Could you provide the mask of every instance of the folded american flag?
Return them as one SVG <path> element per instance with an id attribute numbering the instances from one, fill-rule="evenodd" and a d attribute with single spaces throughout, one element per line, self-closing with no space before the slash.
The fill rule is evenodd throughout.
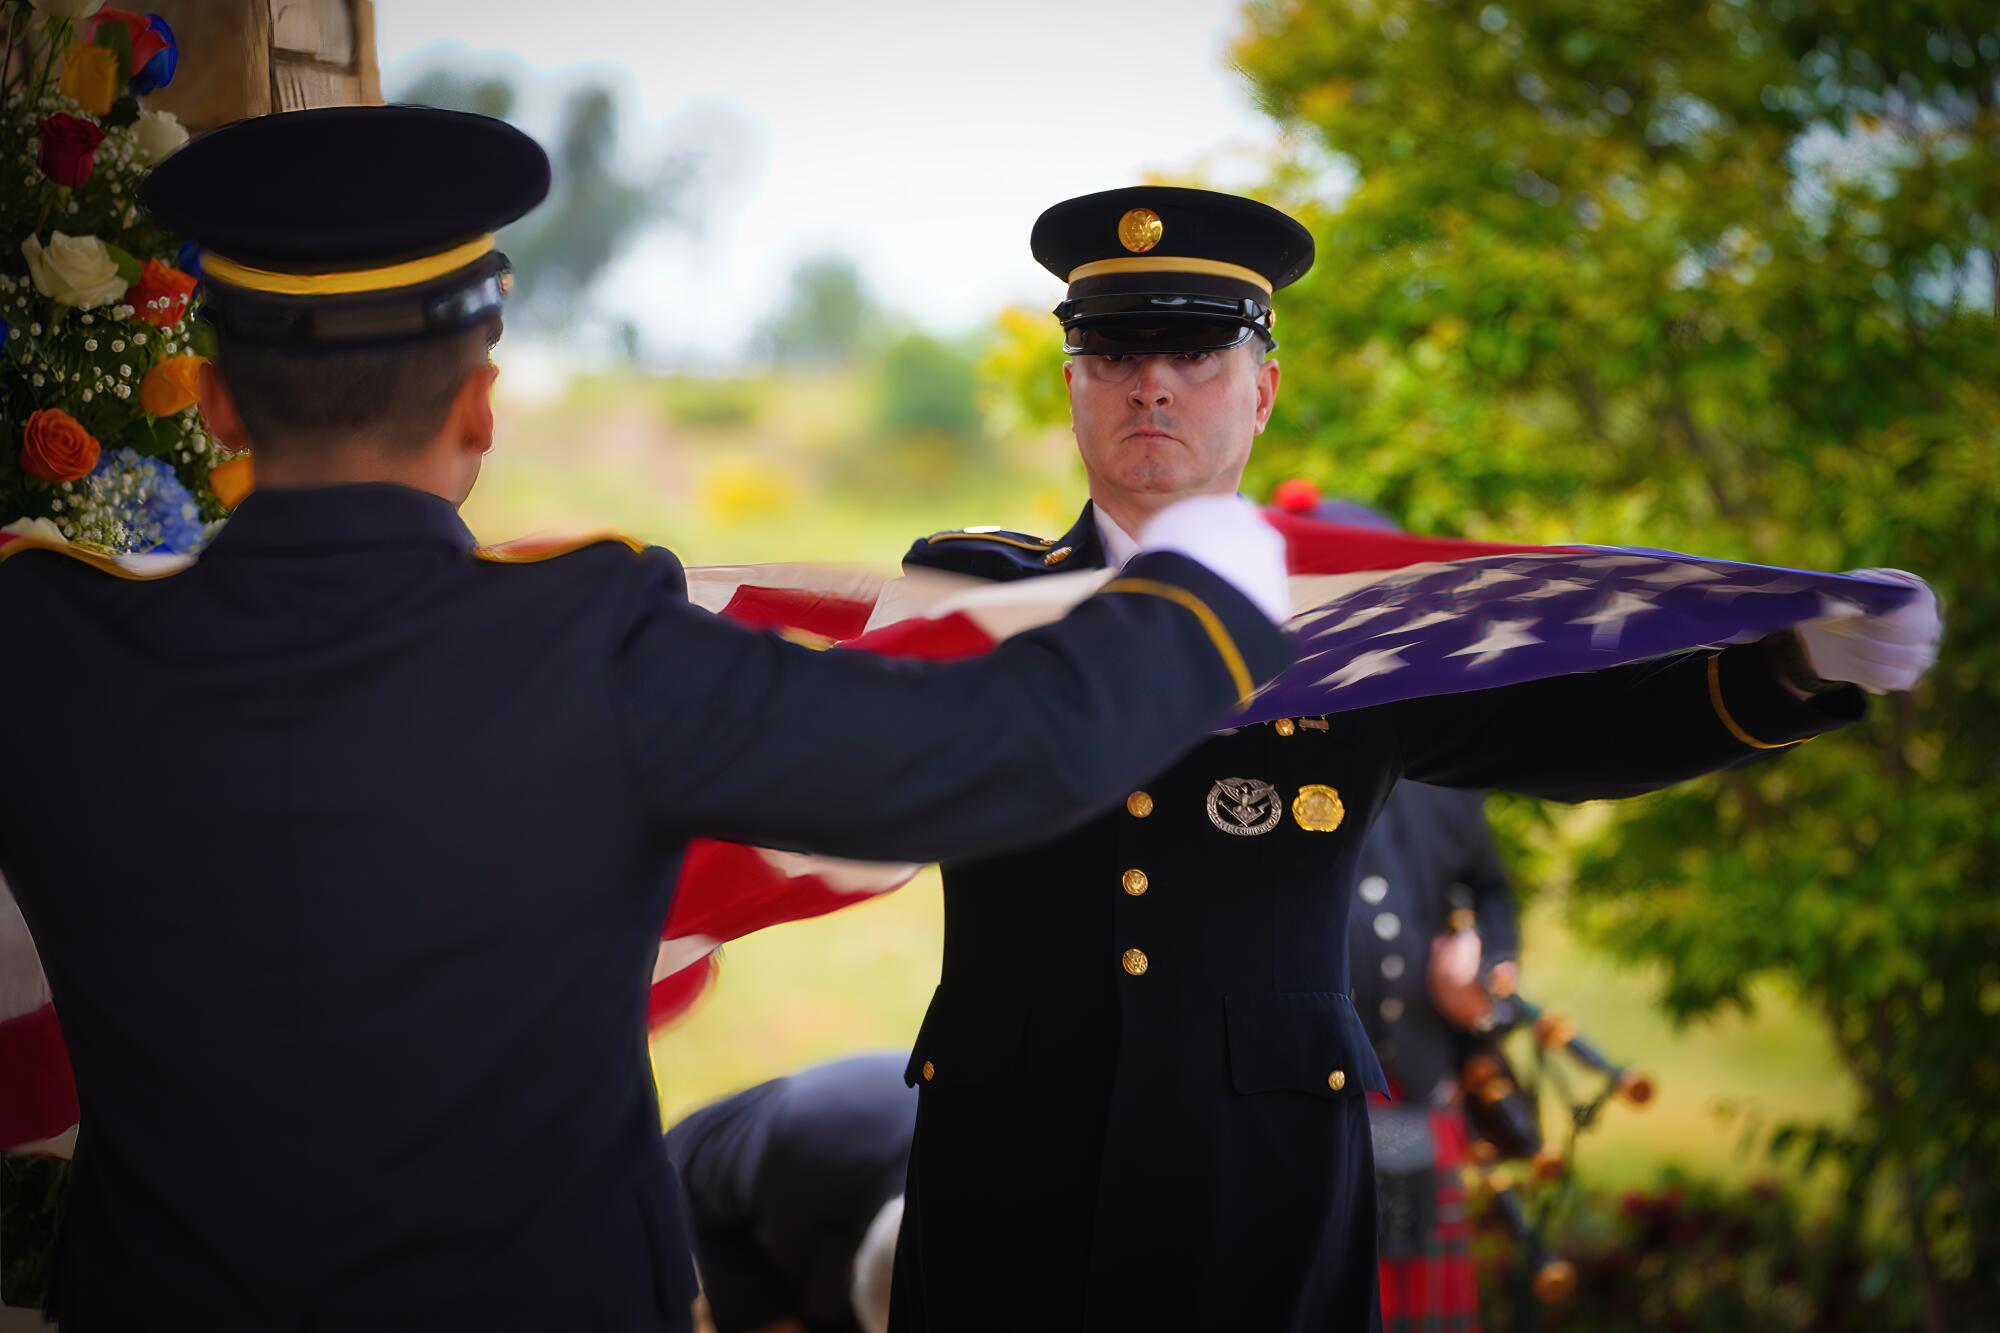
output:
<path id="1" fill-rule="evenodd" d="M 1716 560 L 1641 548 L 1499 544 L 1409 536 L 1274 513 L 1270 519 L 1286 536 L 1298 645 L 1297 663 L 1246 707 L 1240 722 L 1326 714 L 1416 697 L 1482 689 L 1756 638 L 1803 621 L 1887 613 L 1916 595 L 1902 583 Z M 982 653 L 1012 634 L 1053 621 L 1111 577 L 1109 571 L 1082 571 L 998 584 L 924 569 L 891 579 L 836 566 L 781 565 L 690 568 L 689 598 L 710 610 L 817 646 L 943 660 Z M 650 1017 L 656 1031 L 682 1014 L 710 981 L 720 945 L 773 924 L 812 917 L 899 887 L 921 867 L 854 862 L 697 839 L 685 859 L 653 971 Z M 0 1148 L 17 1148 L 60 1136 L 76 1122 L 76 1101 L 48 991 L 17 908 L 0 885 Z M 138 557 L 152 569 L 179 557 Z"/>

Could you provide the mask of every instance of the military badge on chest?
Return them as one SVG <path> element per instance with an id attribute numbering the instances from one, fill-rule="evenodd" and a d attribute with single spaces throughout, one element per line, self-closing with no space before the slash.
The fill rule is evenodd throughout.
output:
<path id="1" fill-rule="evenodd" d="M 1206 801 L 1207 816 L 1217 828 L 1226 833 L 1241 836 L 1261 835 L 1275 828 L 1283 814 L 1284 802 L 1274 786 L 1259 780 L 1230 777 L 1221 779 L 1213 784 Z"/>

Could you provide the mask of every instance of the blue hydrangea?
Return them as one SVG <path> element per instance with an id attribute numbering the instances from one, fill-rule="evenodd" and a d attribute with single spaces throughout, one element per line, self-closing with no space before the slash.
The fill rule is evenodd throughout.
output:
<path id="1" fill-rule="evenodd" d="M 78 501 L 71 512 L 58 515 L 58 521 L 73 541 L 122 552 L 195 553 L 204 543 L 208 534 L 197 504 L 168 462 L 143 455 L 128 447 L 106 452 L 88 479 L 88 496 Z"/>

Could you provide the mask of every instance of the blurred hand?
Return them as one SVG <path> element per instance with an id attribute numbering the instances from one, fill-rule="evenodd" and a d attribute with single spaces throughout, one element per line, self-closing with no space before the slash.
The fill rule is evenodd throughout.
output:
<path id="1" fill-rule="evenodd" d="M 1942 627 L 1935 596 L 1924 580 L 1901 570 L 1862 569 L 1853 574 L 1909 584 L 1920 594 L 1902 607 L 1883 615 L 1805 622 L 1794 628 L 1811 672 L 1825 680 L 1853 683 L 1873 694 L 1911 690 L 1935 662 Z"/>
<path id="2" fill-rule="evenodd" d="M 1428 989 L 1434 1006 L 1454 1026 L 1474 1030 L 1491 1012 L 1491 1002 L 1479 982 L 1482 947 L 1480 937 L 1473 930 L 1461 930 L 1437 937 L 1432 941 L 1427 975 Z"/>

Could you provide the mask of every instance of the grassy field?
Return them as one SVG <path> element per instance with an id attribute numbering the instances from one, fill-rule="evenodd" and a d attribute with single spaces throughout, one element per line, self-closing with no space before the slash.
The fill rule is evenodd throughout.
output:
<path id="1" fill-rule="evenodd" d="M 1068 526 L 1082 495 L 1063 437 L 969 457 L 923 481 L 885 474 L 868 452 L 866 389 L 850 376 L 733 383 L 609 379 L 581 384 L 559 399 L 503 403 L 501 440 L 466 516 L 482 539 L 611 526 L 674 548 L 691 564 L 817 559 L 892 567 L 913 537 L 943 528 L 986 522 L 1051 534 Z M 1845 1112 L 1851 1095 L 1816 1027 L 1779 995 L 1762 996 L 1757 1015 L 1676 1032 L 1652 1006 L 1653 979 L 1595 954 L 1564 929 L 1559 902 L 1544 902 L 1526 922 L 1524 990 L 1544 1008 L 1569 1015 L 1607 1053 L 1653 1072 L 1661 1094 L 1647 1109 L 1614 1106 L 1580 1148 L 1579 1163 L 1591 1182 L 1617 1186 L 1642 1183 L 1668 1162 L 1728 1178 L 1760 1174 L 1760 1160 L 1740 1144 L 1745 1123 Z M 728 947 L 720 982 L 687 1020 L 652 1049 L 667 1120 L 710 1099 L 820 1059 L 864 1049 L 908 1046 L 937 977 L 942 910 L 934 871 L 896 893 L 819 920 L 777 928 Z"/>

